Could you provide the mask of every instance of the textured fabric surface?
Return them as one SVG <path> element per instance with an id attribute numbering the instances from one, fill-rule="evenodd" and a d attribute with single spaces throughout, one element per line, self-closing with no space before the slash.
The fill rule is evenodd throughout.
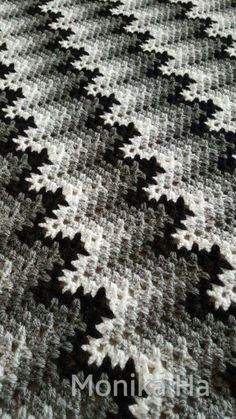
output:
<path id="1" fill-rule="evenodd" d="M 236 273 L 235 171 L 236 89 L 235 85 L 236 37 L 235 0 L 0 0 L 0 325 L 0 418 L 28 419 L 154 418 L 219 419 L 236 417 Z M 90 394 L 87 387 L 72 397 L 71 382 L 73 375 L 84 381 L 91 373 L 95 384 L 102 379 L 113 385 L 116 380 L 135 381 L 135 394 Z M 204 381 L 209 386 L 209 395 L 200 395 L 185 386 L 178 395 L 174 387 L 179 376 L 183 383 Z M 138 386 L 141 381 L 148 382 L 150 391 L 138 395 Z M 166 388 L 162 394 L 155 391 L 157 382 Z"/>

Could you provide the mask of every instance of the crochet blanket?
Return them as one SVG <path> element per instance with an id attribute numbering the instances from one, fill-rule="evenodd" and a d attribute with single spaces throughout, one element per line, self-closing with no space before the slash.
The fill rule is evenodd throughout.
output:
<path id="1" fill-rule="evenodd" d="M 4 419 L 123 419 L 204 419 L 236 418 L 236 223 L 235 219 L 236 117 L 236 27 L 235 0 L 1 0 L 0 9 L 0 378 L 0 417 Z"/>

